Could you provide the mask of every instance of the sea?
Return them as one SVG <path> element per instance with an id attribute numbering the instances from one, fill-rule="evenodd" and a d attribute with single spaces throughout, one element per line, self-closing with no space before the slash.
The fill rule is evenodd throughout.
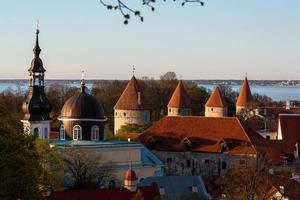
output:
<path id="1" fill-rule="evenodd" d="M 276 101 L 280 101 L 293 100 L 300 101 L 300 86 L 270 86 L 250 85 L 252 93 L 257 93 L 263 95 L 265 95 L 271 98 Z M 8 91 L 17 92 L 22 92 L 26 91 L 28 87 L 28 83 L 25 81 L 16 82 L 14 81 L 4 81 L 0 82 L 0 92 Z M 203 87 L 210 91 L 214 89 L 217 86 L 213 84 L 198 84 L 198 85 Z M 79 83 L 80 82 L 74 81 L 71 81 L 67 82 L 63 82 L 64 85 L 72 87 L 78 87 Z M 240 89 L 241 85 L 228 85 L 233 89 L 231 90 L 238 92 Z M 93 84 L 91 81 L 86 84 L 87 88 L 92 88 Z"/>

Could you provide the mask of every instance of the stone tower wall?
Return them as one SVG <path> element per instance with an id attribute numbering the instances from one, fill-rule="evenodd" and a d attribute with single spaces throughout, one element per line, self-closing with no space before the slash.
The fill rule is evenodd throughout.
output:
<path id="1" fill-rule="evenodd" d="M 178 108 L 168 107 L 168 116 L 191 116 L 192 114 L 191 109 L 189 108 Z"/>
<path id="2" fill-rule="evenodd" d="M 205 117 L 223 117 L 227 116 L 227 108 L 215 107 L 205 107 Z"/>

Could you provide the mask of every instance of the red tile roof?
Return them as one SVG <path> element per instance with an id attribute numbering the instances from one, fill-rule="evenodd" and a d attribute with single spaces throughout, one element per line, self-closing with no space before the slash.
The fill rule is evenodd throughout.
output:
<path id="1" fill-rule="evenodd" d="M 237 117 L 211 117 L 189 116 L 166 116 L 144 132 L 139 138 L 141 142 L 150 148 L 154 145 L 151 143 L 155 143 L 155 149 L 163 151 L 184 151 L 186 147 L 183 145 L 182 141 L 186 138 L 192 143 L 191 152 L 200 152 L 219 153 L 221 150 L 221 141 L 226 142 L 229 148 L 227 152 L 230 154 L 257 154 L 256 147 L 257 146 L 261 145 L 261 140 L 264 140 L 259 134 L 243 127 Z"/>
<path id="2" fill-rule="evenodd" d="M 136 192 L 131 192 L 127 189 L 125 188 L 103 189 L 81 190 L 77 190 L 61 191 L 51 193 L 51 194 L 48 198 L 48 200 L 100 200 L 98 199 L 105 200 L 132 200 L 135 195 L 139 192 L 144 200 L 149 200 L 160 199 L 159 190 L 157 184 L 154 183 L 150 186 L 148 186 L 138 187 Z"/>
<path id="3" fill-rule="evenodd" d="M 288 114 L 280 114 L 279 117 L 279 122 L 280 124 L 283 141 L 283 143 L 285 150 L 291 152 L 289 153 L 293 153 L 295 150 L 295 145 L 296 143 L 300 143 L 300 115 Z"/>
<path id="4" fill-rule="evenodd" d="M 126 87 L 116 104 L 114 108 L 114 109 L 127 110 L 143 110 L 148 109 L 145 97 L 141 87 L 140 86 L 134 75 L 131 80 L 128 83 Z M 140 103 L 139 100 L 139 94 L 140 96 Z"/>
<path id="5" fill-rule="evenodd" d="M 243 82 L 236 104 L 236 106 L 246 106 L 253 101 L 253 99 L 249 85 L 247 78 L 247 76 Z"/>
<path id="6" fill-rule="evenodd" d="M 175 90 L 174 91 L 172 96 L 167 106 L 169 107 L 178 108 L 191 108 L 191 102 L 190 98 L 186 92 L 183 84 L 180 80 Z"/>
<path id="7" fill-rule="evenodd" d="M 216 87 L 212 94 L 210 96 L 208 100 L 205 105 L 205 107 L 219 107 L 223 108 L 227 107 L 227 103 L 226 102 L 222 96 L 220 91 L 219 88 L 220 87 Z"/>

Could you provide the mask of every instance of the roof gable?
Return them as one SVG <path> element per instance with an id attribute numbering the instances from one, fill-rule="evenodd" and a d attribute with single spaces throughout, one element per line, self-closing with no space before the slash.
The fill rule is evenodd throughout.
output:
<path id="1" fill-rule="evenodd" d="M 179 81 L 179 82 L 173 93 L 171 98 L 168 104 L 168 107 L 179 108 L 191 108 L 191 102 L 190 98 L 186 92 L 183 85 L 182 81 Z"/>
<path id="2" fill-rule="evenodd" d="M 219 87 L 216 87 L 214 91 L 213 91 L 205 105 L 205 107 L 219 107 L 223 108 L 227 107 L 227 103 L 222 96 L 221 91 L 220 93 Z"/>

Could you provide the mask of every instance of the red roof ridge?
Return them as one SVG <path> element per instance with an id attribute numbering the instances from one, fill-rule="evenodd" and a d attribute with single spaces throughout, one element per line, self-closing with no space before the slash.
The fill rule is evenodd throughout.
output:
<path id="1" fill-rule="evenodd" d="M 191 102 L 190 98 L 186 92 L 184 88 L 183 82 L 181 81 L 179 81 L 177 86 L 174 91 L 170 100 L 167 106 L 167 107 L 182 108 L 191 108 Z"/>
<path id="2" fill-rule="evenodd" d="M 227 107 L 227 103 L 224 99 L 222 95 L 218 86 L 217 86 L 211 94 L 205 105 L 205 107 L 219 107 L 223 108 Z"/>
<path id="3" fill-rule="evenodd" d="M 247 77 L 246 76 L 243 82 L 242 86 L 240 90 L 240 93 L 237 100 L 236 105 L 237 106 L 246 106 L 253 101 L 253 99 L 249 85 Z"/>
<path id="4" fill-rule="evenodd" d="M 126 110 L 147 110 L 147 106 L 143 92 L 135 76 L 132 76 L 131 80 L 129 81 L 127 85 L 116 104 L 114 107 L 114 109 Z"/>

